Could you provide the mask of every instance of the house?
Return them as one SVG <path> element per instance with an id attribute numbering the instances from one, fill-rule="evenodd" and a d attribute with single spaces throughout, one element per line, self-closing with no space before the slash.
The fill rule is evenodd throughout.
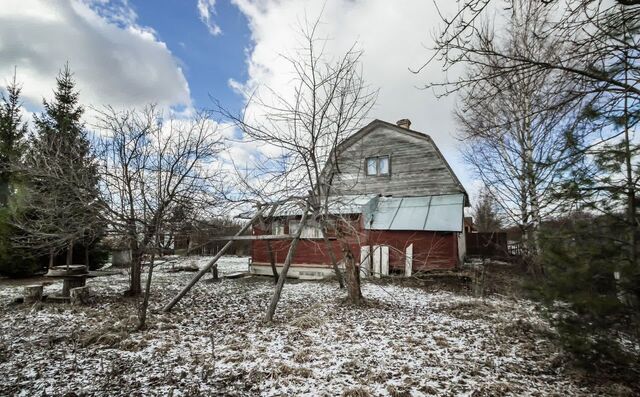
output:
<path id="1" fill-rule="evenodd" d="M 336 149 L 336 160 L 333 169 L 325 169 L 331 186 L 328 203 L 329 212 L 335 217 L 328 232 L 330 248 L 324 242 L 320 226 L 312 219 L 304 228 L 289 271 L 290 277 L 317 278 L 332 274 L 329 248 L 339 260 L 343 255 L 335 235 L 340 231 L 361 267 L 362 275 L 384 276 L 392 273 L 408 275 L 423 271 L 455 268 L 463 261 L 465 254 L 464 207 L 469 205 L 468 194 L 432 139 L 426 134 L 410 129 L 410 120 L 403 119 L 396 124 L 375 120 L 341 143 Z M 279 267 L 283 266 L 291 240 L 253 240 L 251 251 L 251 269 L 254 273 L 272 275 L 271 260 Z M 274 221 L 269 225 L 253 225 L 253 235 L 286 235 L 295 233 L 300 222 L 302 209 L 289 205 L 279 207 L 274 214 Z"/>

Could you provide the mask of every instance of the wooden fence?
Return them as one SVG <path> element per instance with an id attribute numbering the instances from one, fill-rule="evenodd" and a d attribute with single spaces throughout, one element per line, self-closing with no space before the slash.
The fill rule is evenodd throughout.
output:
<path id="1" fill-rule="evenodd" d="M 509 248 L 507 242 L 507 234 L 504 232 L 484 232 L 480 233 L 466 233 L 466 244 L 467 256 L 475 257 L 494 258 L 508 258 L 510 254 Z"/>

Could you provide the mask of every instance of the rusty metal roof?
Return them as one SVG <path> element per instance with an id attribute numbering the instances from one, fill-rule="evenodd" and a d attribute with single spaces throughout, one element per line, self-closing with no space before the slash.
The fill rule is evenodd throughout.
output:
<path id="1" fill-rule="evenodd" d="M 372 214 L 370 221 L 365 224 L 365 228 L 371 230 L 404 230 L 427 231 L 445 231 L 462 232 L 464 198 L 463 194 L 414 197 L 380 197 L 376 207 Z"/>

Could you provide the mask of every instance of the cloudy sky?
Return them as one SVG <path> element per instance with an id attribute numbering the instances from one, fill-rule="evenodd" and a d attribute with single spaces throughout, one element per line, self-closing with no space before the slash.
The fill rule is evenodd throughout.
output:
<path id="1" fill-rule="evenodd" d="M 212 107 L 211 97 L 230 109 L 241 110 L 245 100 L 242 93 L 246 88 L 264 85 L 276 90 L 285 87 L 289 79 L 281 55 L 294 52 L 297 44 L 294 33 L 299 22 L 305 18 L 313 19 L 320 15 L 322 36 L 328 38 L 327 51 L 337 53 L 354 43 L 364 51 L 363 64 L 364 77 L 370 85 L 380 89 L 379 99 L 370 116 L 392 122 L 402 118 L 412 119 L 412 128 L 430 134 L 445 154 L 469 191 L 475 190 L 471 175 L 467 174 L 456 147 L 455 130 L 452 114 L 455 98 L 437 98 L 432 91 L 419 89 L 425 82 L 442 80 L 445 76 L 436 64 L 416 76 L 408 69 L 418 67 L 431 55 L 428 49 L 440 20 L 432 1 L 418 0 L 309 0 L 2 0 L 0 11 L 0 83 L 11 80 L 15 68 L 23 89 L 25 107 L 30 111 L 38 111 L 43 97 L 51 97 L 56 74 L 67 60 L 75 75 L 84 105 L 140 106 L 153 102 L 182 113 L 191 109 Z M 451 12 L 455 1 L 437 0 L 442 12 Z"/>

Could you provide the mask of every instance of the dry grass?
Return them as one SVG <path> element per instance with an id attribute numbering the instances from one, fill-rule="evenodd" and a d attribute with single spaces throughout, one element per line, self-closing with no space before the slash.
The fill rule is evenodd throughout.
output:
<path id="1" fill-rule="evenodd" d="M 306 314 L 297 318 L 296 318 L 290 322 L 291 325 L 297 327 L 301 329 L 309 329 L 314 328 L 320 326 L 323 322 L 321 318 L 317 316 L 310 314 Z"/>
<path id="2" fill-rule="evenodd" d="M 355 387 L 349 388 L 343 391 L 341 396 L 344 397 L 368 397 L 372 396 L 372 395 L 369 389 L 363 386 L 359 386 Z"/>
<path id="3" fill-rule="evenodd" d="M 390 395 L 392 397 L 411 397 L 411 393 L 409 389 L 400 387 L 400 386 L 389 385 L 388 387 L 387 385 L 387 391 Z"/>

